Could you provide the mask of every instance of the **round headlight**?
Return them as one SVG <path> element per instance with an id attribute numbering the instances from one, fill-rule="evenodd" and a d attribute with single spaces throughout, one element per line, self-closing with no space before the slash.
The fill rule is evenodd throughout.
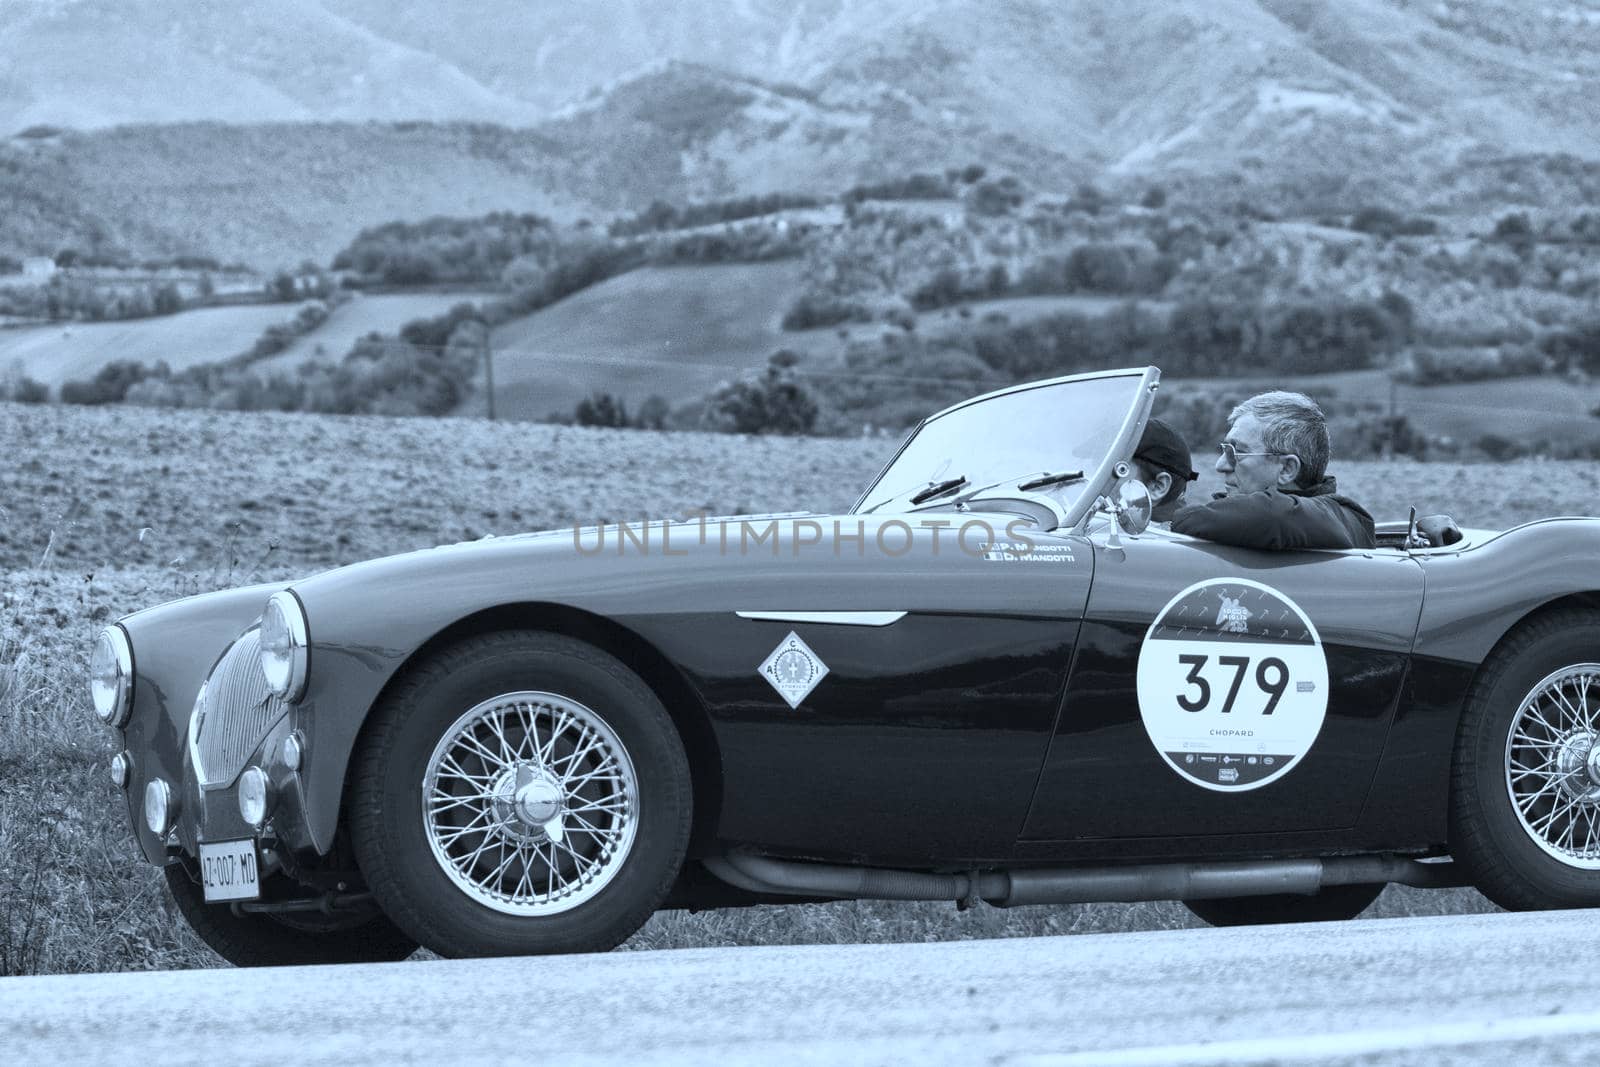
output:
<path id="1" fill-rule="evenodd" d="M 130 778 L 131 762 L 128 753 L 120 752 L 111 759 L 110 770 L 112 781 L 119 788 L 126 788 Z"/>
<path id="2" fill-rule="evenodd" d="M 259 830 L 264 823 L 268 812 L 271 786 L 268 777 L 263 769 L 257 766 L 251 766 L 244 771 L 239 781 L 238 798 L 238 806 L 241 818 L 250 825 Z"/>
<path id="3" fill-rule="evenodd" d="M 132 705 L 132 650 L 125 633 L 119 625 L 112 625 L 101 631 L 90 660 L 89 682 L 95 711 L 102 722 L 113 727 L 120 727 L 127 721 Z"/>
<path id="4" fill-rule="evenodd" d="M 171 790 L 165 781 L 159 778 L 149 780 L 145 790 L 144 801 L 145 822 L 152 833 L 163 835 L 171 828 L 172 806 Z"/>
<path id="5" fill-rule="evenodd" d="M 299 700 L 305 690 L 308 660 L 308 628 L 304 613 L 297 598 L 285 589 L 275 594 L 269 600 L 260 625 L 260 646 L 262 669 L 269 690 L 275 695 L 292 703 Z"/>

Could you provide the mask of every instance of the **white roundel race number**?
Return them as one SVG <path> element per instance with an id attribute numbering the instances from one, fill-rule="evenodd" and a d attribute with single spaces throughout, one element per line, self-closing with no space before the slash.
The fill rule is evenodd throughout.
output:
<path id="1" fill-rule="evenodd" d="M 1328 666 L 1319 636 L 1309 617 L 1286 594 L 1249 579 L 1227 578 L 1198 582 L 1179 593 L 1160 611 L 1147 632 L 1137 663 L 1136 686 L 1142 721 L 1154 746 L 1175 771 L 1204 788 L 1227 793 L 1256 789 L 1286 775 L 1312 747 L 1324 722 L 1328 697 Z"/>

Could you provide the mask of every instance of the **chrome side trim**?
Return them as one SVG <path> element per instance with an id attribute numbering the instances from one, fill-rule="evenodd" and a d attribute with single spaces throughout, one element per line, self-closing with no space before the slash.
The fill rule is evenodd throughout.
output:
<path id="1" fill-rule="evenodd" d="M 890 625 L 898 621 L 906 615 L 907 611 L 737 611 L 739 618 L 763 621 L 771 621 L 878 627 Z"/>

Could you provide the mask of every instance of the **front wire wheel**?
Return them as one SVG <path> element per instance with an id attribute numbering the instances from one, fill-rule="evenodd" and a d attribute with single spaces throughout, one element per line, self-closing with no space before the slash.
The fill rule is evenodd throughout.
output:
<path id="1" fill-rule="evenodd" d="M 1600 663 L 1582 663 L 1559 669 L 1539 681 L 1521 702 L 1507 737 L 1505 756 L 1505 787 L 1524 831 L 1536 846 L 1560 862 L 1583 870 L 1600 870 L 1600 744 L 1596 744 L 1600 723 Z"/>
<path id="2" fill-rule="evenodd" d="M 401 928 L 440 955 L 509 955 L 605 951 L 630 936 L 668 896 L 687 848 L 693 804 L 688 761 L 675 726 L 655 692 L 616 658 L 593 646 L 559 634 L 511 630 L 468 638 L 406 669 L 376 707 L 361 737 L 349 790 L 350 827 L 356 855 L 376 900 Z"/>
<path id="3" fill-rule="evenodd" d="M 463 892 L 491 909 L 513 915 L 553 915 L 581 905 L 607 887 L 627 860 L 638 830 L 639 784 L 631 756 L 611 727 L 590 708 L 572 699 L 548 692 L 522 691 L 497 696 L 468 710 L 445 731 L 429 758 L 424 781 L 423 819 L 434 858 Z"/>

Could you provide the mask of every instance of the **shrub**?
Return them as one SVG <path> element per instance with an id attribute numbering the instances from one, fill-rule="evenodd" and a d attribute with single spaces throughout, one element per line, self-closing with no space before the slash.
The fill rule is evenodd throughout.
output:
<path id="1" fill-rule="evenodd" d="M 794 368 L 800 358 L 795 353 L 785 350 L 773 354 L 761 379 L 755 382 L 740 381 L 723 385 L 707 399 L 703 414 L 704 427 L 724 432 L 794 435 L 811 433 L 816 424 L 820 408 L 809 392 L 794 379 Z"/>
<path id="2" fill-rule="evenodd" d="M 331 262 L 334 270 L 350 271 L 360 279 L 397 285 L 455 282 L 493 283 L 513 260 L 525 256 L 545 257 L 556 242 L 554 227 L 548 219 L 535 214 L 493 212 L 477 218 L 436 217 L 417 222 L 393 222 L 362 230 Z"/>
<path id="3" fill-rule="evenodd" d="M 964 196 L 967 211 L 980 216 L 998 216 L 1008 214 L 1020 207 L 1026 196 L 1019 180 L 1008 175 L 1001 178 L 981 181 L 971 186 Z"/>
<path id="4" fill-rule="evenodd" d="M 1395 380 L 1421 386 L 1542 374 L 1551 370 L 1551 359 L 1536 346 L 1508 344 L 1489 348 L 1419 348 L 1411 351 L 1392 373 Z"/>
<path id="5" fill-rule="evenodd" d="M 23 374 L 9 381 L 6 386 L 6 397 L 11 401 L 28 404 L 39 404 L 49 401 L 50 392 L 47 385 Z"/>
<path id="6" fill-rule="evenodd" d="M 767 194 L 699 203 L 690 203 L 678 208 L 658 199 L 642 212 L 612 222 L 607 231 L 614 237 L 635 236 L 648 233 L 683 229 L 768 215 L 785 210 L 818 207 L 822 201 L 812 196 L 788 193 Z"/>
<path id="7" fill-rule="evenodd" d="M 949 176 L 929 173 L 915 173 L 900 178 L 857 185 L 844 192 L 842 199 L 848 204 L 871 200 L 917 199 L 945 199 L 954 195 Z"/>
<path id="8" fill-rule="evenodd" d="M 872 318 L 870 311 L 860 303 L 829 295 L 807 293 L 802 295 L 783 317 L 782 328 L 786 330 L 802 330 L 848 322 L 869 322 Z"/>
<path id="9" fill-rule="evenodd" d="M 1473 445 L 1488 458 L 1498 462 L 1515 458 L 1524 453 L 1524 446 L 1515 441 L 1495 433 L 1487 433 L 1475 439 Z"/>
<path id="10" fill-rule="evenodd" d="M 99 405 L 122 402 L 131 386 L 154 374 L 166 375 L 165 364 L 158 364 L 158 369 L 149 368 L 137 362 L 118 360 L 104 365 L 91 380 L 72 380 L 61 384 L 60 393 L 61 402 L 85 405 Z"/>
<path id="11" fill-rule="evenodd" d="M 1580 369 L 1590 373 L 1600 373 L 1600 317 L 1592 321 L 1552 333 L 1541 340 L 1540 349 L 1552 360 L 1559 364 Z"/>
<path id="12" fill-rule="evenodd" d="M 623 402 L 608 392 L 598 392 L 578 402 L 574 410 L 574 420 L 578 425 L 596 427 L 625 427 L 629 425 L 627 410 Z"/>

